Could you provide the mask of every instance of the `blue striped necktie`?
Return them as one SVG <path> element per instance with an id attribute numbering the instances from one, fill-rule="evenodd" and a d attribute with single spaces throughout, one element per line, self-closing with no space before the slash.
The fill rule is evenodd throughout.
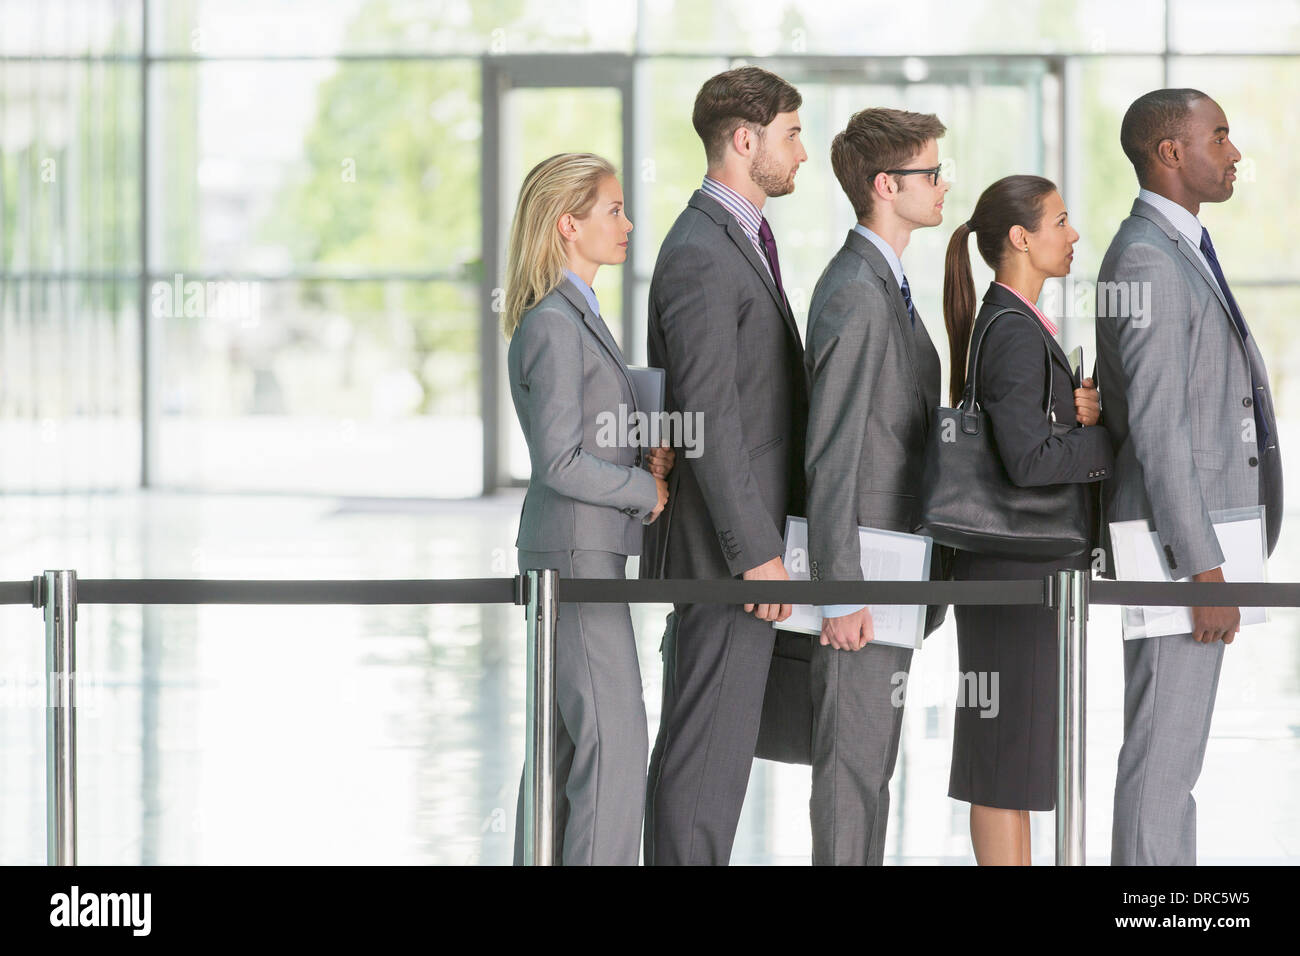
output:
<path id="1" fill-rule="evenodd" d="M 911 295 L 909 283 L 904 274 L 901 285 L 901 289 L 911 323 L 914 329 L 916 319 L 915 316 L 915 311 Z"/>

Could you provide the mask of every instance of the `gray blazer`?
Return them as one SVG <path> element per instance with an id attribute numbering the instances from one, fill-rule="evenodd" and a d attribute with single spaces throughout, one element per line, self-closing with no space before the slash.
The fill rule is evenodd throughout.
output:
<path id="1" fill-rule="evenodd" d="M 931 411 L 940 401 L 940 358 L 918 314 L 914 329 L 898 284 L 888 263 L 871 241 L 852 229 L 820 277 L 810 303 L 805 361 L 811 384 L 806 456 L 810 577 L 814 580 L 861 580 L 858 525 L 903 532 L 912 532 L 918 523 L 918 494 Z"/>
<path id="2" fill-rule="evenodd" d="M 670 497 L 663 516 L 648 529 L 642 577 L 731 578 L 784 553 L 784 526 L 787 513 L 803 515 L 803 451 L 807 409 L 807 391 L 801 338 L 792 313 L 776 288 L 761 257 L 736 221 L 718 202 L 697 189 L 661 244 L 649 291 L 648 350 L 650 364 L 665 368 L 666 410 L 698 416 L 702 421 L 701 454 L 692 458 L 679 447 L 670 480 Z"/>
<path id="3" fill-rule="evenodd" d="M 1103 405 L 1103 420 L 1112 438 L 1116 458 L 1113 476 L 1104 493 L 1107 522 L 1149 518 L 1159 535 L 1169 567 L 1175 579 L 1218 567 L 1224 560 L 1209 518 L 1209 511 L 1265 504 L 1268 552 L 1276 545 L 1283 509 L 1282 479 L 1275 414 L 1265 366 L 1253 335 L 1243 342 L 1220 289 L 1184 236 L 1154 207 L 1138 199 L 1120 227 L 1100 266 L 1097 300 L 1098 383 Z M 1271 433 L 1267 448 L 1259 449 L 1254 436 L 1254 403 L 1258 403 Z M 1252 369 L 1260 388 L 1252 394 Z"/>
<path id="4" fill-rule="evenodd" d="M 567 279 L 523 315 L 508 348 L 508 371 L 512 400 L 529 449 L 531 468 L 530 482 L 522 508 L 516 547 L 527 550 L 601 550 L 632 556 L 640 553 L 643 520 L 659 502 L 654 477 L 641 467 L 641 451 L 630 442 L 624 447 L 610 447 L 609 437 L 626 431 L 608 426 L 623 404 L 629 411 L 636 409 L 634 394 L 621 352 L 601 317 L 592 311 L 579 290 Z"/>

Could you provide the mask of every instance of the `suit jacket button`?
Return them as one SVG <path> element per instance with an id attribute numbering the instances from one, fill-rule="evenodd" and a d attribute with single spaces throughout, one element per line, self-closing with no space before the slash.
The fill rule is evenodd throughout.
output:
<path id="1" fill-rule="evenodd" d="M 1251 398 L 1249 396 L 1244 398 L 1243 399 L 1243 405 L 1246 407 L 1252 407 L 1253 403 Z"/>
<path id="2" fill-rule="evenodd" d="M 1253 456 L 1249 458 L 1248 464 L 1252 467 L 1256 467 L 1258 464 L 1258 458 Z"/>

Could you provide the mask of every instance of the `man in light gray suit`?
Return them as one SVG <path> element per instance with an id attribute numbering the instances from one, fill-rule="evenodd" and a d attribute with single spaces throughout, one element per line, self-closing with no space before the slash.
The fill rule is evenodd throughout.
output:
<path id="1" fill-rule="evenodd" d="M 940 402 L 940 358 L 915 308 L 900 258 L 915 229 L 938 225 L 949 184 L 940 177 L 937 140 L 946 129 L 934 115 L 887 109 L 868 109 L 856 113 L 831 145 L 832 166 L 859 220 L 817 282 L 810 304 L 805 362 L 811 382 L 807 451 L 809 569 L 811 580 L 862 580 L 858 525 L 911 533 L 919 522 L 917 497 L 931 412 Z M 811 813 L 814 864 L 882 864 L 891 778 L 896 758 L 903 710 L 893 694 L 910 669 L 911 649 L 888 645 L 868 646 L 873 636 L 870 610 L 864 605 L 824 606 L 822 635 L 813 649 L 811 676 L 814 711 Z"/>
<path id="2" fill-rule="evenodd" d="M 799 92 L 774 74 L 753 66 L 719 73 L 704 84 L 696 98 L 692 121 L 705 147 L 709 170 L 662 243 L 649 290 L 648 361 L 665 369 L 666 409 L 702 421 L 699 455 L 679 453 L 670 480 L 669 510 L 650 528 L 642 559 L 642 575 L 673 578 L 785 580 L 783 531 L 786 514 L 803 514 L 803 451 L 807 409 L 802 342 L 783 287 L 775 238 L 762 210 L 767 198 L 792 192 L 797 166 L 808 158 L 799 140 Z M 790 605 L 677 604 L 669 618 L 663 640 L 664 678 L 660 726 L 650 763 L 645 820 L 646 864 L 727 864 L 753 761 L 774 641 L 772 622 L 790 616 Z"/>
<path id="3" fill-rule="evenodd" d="M 1197 218 L 1202 203 L 1226 201 L 1232 194 L 1239 153 L 1228 138 L 1228 121 L 1219 105 L 1196 89 L 1166 89 L 1145 94 L 1131 105 L 1122 122 L 1121 143 L 1138 176 L 1139 196 L 1106 253 L 1099 271 L 1097 319 L 1098 374 L 1104 421 L 1115 445 L 1114 477 L 1105 490 L 1106 521 L 1151 520 L 1172 577 L 1222 583 L 1224 557 L 1211 524 L 1213 511 L 1264 504 L 1268 552 L 1275 548 L 1282 516 L 1283 493 L 1275 414 L 1264 362 L 1230 289 L 1208 233 Z M 1241 615 L 1236 607 L 1194 607 L 1192 633 L 1125 642 L 1124 744 L 1119 755 L 1111 857 L 1114 864 L 1189 865 L 1196 863 L 1196 806 L 1192 794 L 1204 757 L 1224 648 L 1236 635 Z"/>

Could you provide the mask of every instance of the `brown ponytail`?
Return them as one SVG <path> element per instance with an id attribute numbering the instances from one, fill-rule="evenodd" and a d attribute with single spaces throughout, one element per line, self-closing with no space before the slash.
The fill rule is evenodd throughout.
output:
<path id="1" fill-rule="evenodd" d="M 957 227 L 949 243 L 946 254 L 943 293 L 943 311 L 950 347 L 950 403 L 955 408 L 961 401 L 965 386 L 968 349 L 976 311 L 975 291 L 967 240 L 972 231 L 968 222 Z"/>
<path id="2" fill-rule="evenodd" d="M 1009 248 L 1009 231 L 1016 224 L 1030 232 L 1036 232 L 1041 222 L 1043 199 L 1056 190 L 1055 184 L 1043 177 L 1032 175 L 1012 175 L 996 181 L 982 193 L 969 220 L 958 227 L 950 240 L 946 254 L 943 299 L 943 308 L 950 348 L 950 402 L 955 407 L 960 403 L 965 389 L 968 353 L 977 307 L 967 240 L 971 233 L 975 234 L 981 258 L 995 272 Z"/>

